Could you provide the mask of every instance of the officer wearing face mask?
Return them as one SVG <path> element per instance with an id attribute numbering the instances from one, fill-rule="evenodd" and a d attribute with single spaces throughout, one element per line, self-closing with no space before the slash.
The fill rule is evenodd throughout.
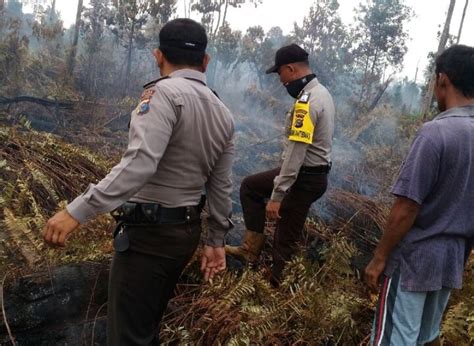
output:
<path id="1" fill-rule="evenodd" d="M 282 84 L 296 101 L 288 113 L 286 125 L 286 145 L 282 160 L 281 167 L 246 177 L 241 183 L 240 196 L 246 229 L 242 245 L 237 247 L 226 246 L 226 253 L 246 262 L 253 262 L 257 260 L 265 241 L 263 231 L 266 218 L 271 221 L 276 221 L 277 226 L 274 237 L 273 252 L 273 265 L 270 280 L 275 287 L 280 283 L 285 262 L 291 259 L 297 250 L 297 243 L 302 240 L 304 224 L 311 204 L 321 197 L 326 192 L 328 175 L 331 168 L 331 152 L 334 127 L 335 108 L 332 97 L 326 88 L 320 83 L 312 72 L 308 62 L 308 53 L 295 43 L 281 48 L 276 52 L 275 65 L 266 71 L 266 73 L 278 73 Z"/>

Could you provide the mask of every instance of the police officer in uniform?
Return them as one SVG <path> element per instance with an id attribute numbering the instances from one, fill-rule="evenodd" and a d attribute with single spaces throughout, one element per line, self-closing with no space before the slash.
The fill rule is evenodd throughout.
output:
<path id="1" fill-rule="evenodd" d="M 235 247 L 226 246 L 226 253 L 245 261 L 256 261 L 265 242 L 265 237 L 263 233 L 266 217 L 270 220 L 277 220 L 277 228 L 274 236 L 273 253 L 273 265 L 271 279 L 272 284 L 279 285 L 285 262 L 291 259 L 297 250 L 297 244 L 302 238 L 302 231 L 311 204 L 323 195 L 327 187 L 327 176 L 331 167 L 331 151 L 334 128 L 335 107 L 330 93 L 317 79 L 310 69 L 308 61 L 308 53 L 295 43 L 278 49 L 275 56 L 275 65 L 266 71 L 266 73 L 278 73 L 282 84 L 296 101 L 287 116 L 286 133 L 287 139 L 281 167 L 246 177 L 241 184 L 240 197 L 246 229 L 242 246 Z"/>
<path id="2" fill-rule="evenodd" d="M 80 225 L 100 214 L 112 211 L 118 222 L 114 240 L 115 252 L 110 272 L 108 314 L 108 345 L 140 345 L 159 344 L 155 335 L 166 306 L 181 273 L 196 249 L 201 233 L 200 214 L 202 206 L 202 191 L 206 192 L 209 211 L 209 228 L 201 262 L 201 269 L 206 280 L 225 268 L 224 236 L 231 227 L 231 168 L 234 150 L 233 138 L 234 126 L 232 117 L 228 109 L 206 85 L 205 71 L 210 57 L 205 53 L 207 37 L 203 27 L 190 19 L 176 19 L 166 24 L 159 33 L 160 47 L 153 52 L 161 73 L 161 78 L 146 85 L 140 101 L 131 117 L 128 147 L 120 163 L 97 185 L 90 185 L 86 191 L 49 220 L 43 232 L 45 241 L 50 244 L 64 246 L 66 238 Z"/>

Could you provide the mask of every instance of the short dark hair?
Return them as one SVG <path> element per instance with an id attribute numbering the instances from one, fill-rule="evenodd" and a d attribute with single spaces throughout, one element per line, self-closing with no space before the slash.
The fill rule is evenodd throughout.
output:
<path id="1" fill-rule="evenodd" d="M 474 48 L 463 45 L 454 45 L 447 49 L 439 56 L 437 58 L 435 63 L 436 67 L 435 71 L 437 76 L 441 73 L 445 73 L 454 87 L 460 91 L 466 97 L 470 98 L 474 97 Z"/>
<path id="2" fill-rule="evenodd" d="M 159 48 L 170 63 L 176 65 L 183 65 L 196 67 L 202 65 L 204 58 L 208 40 L 204 27 L 198 23 L 190 19 L 184 18 L 178 18 L 167 23 L 161 30 L 159 34 L 160 46 Z"/>

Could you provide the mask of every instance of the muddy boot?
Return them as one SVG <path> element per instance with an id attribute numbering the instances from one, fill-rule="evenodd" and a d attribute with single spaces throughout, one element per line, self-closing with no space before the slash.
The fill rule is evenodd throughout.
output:
<path id="1" fill-rule="evenodd" d="M 257 261 L 265 242 L 265 236 L 264 234 L 246 230 L 244 234 L 243 242 L 241 246 L 230 246 L 226 245 L 225 250 L 226 254 L 232 256 L 241 261 L 245 263 L 248 262 L 253 262 Z"/>

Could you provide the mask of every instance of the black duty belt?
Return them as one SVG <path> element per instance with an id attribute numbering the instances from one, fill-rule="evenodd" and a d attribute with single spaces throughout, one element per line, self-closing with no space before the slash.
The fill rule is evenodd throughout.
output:
<path id="1" fill-rule="evenodd" d="M 326 174 L 330 172 L 331 168 L 331 164 L 327 165 L 315 166 L 303 166 L 301 167 L 299 172 L 305 174 Z"/>
<path id="2" fill-rule="evenodd" d="M 195 221 L 200 219 L 200 215 L 202 209 L 201 205 L 184 207 L 168 208 L 162 206 L 156 203 L 147 203 L 127 202 L 110 213 L 118 223 L 119 222 L 134 224 L 176 224 Z"/>

